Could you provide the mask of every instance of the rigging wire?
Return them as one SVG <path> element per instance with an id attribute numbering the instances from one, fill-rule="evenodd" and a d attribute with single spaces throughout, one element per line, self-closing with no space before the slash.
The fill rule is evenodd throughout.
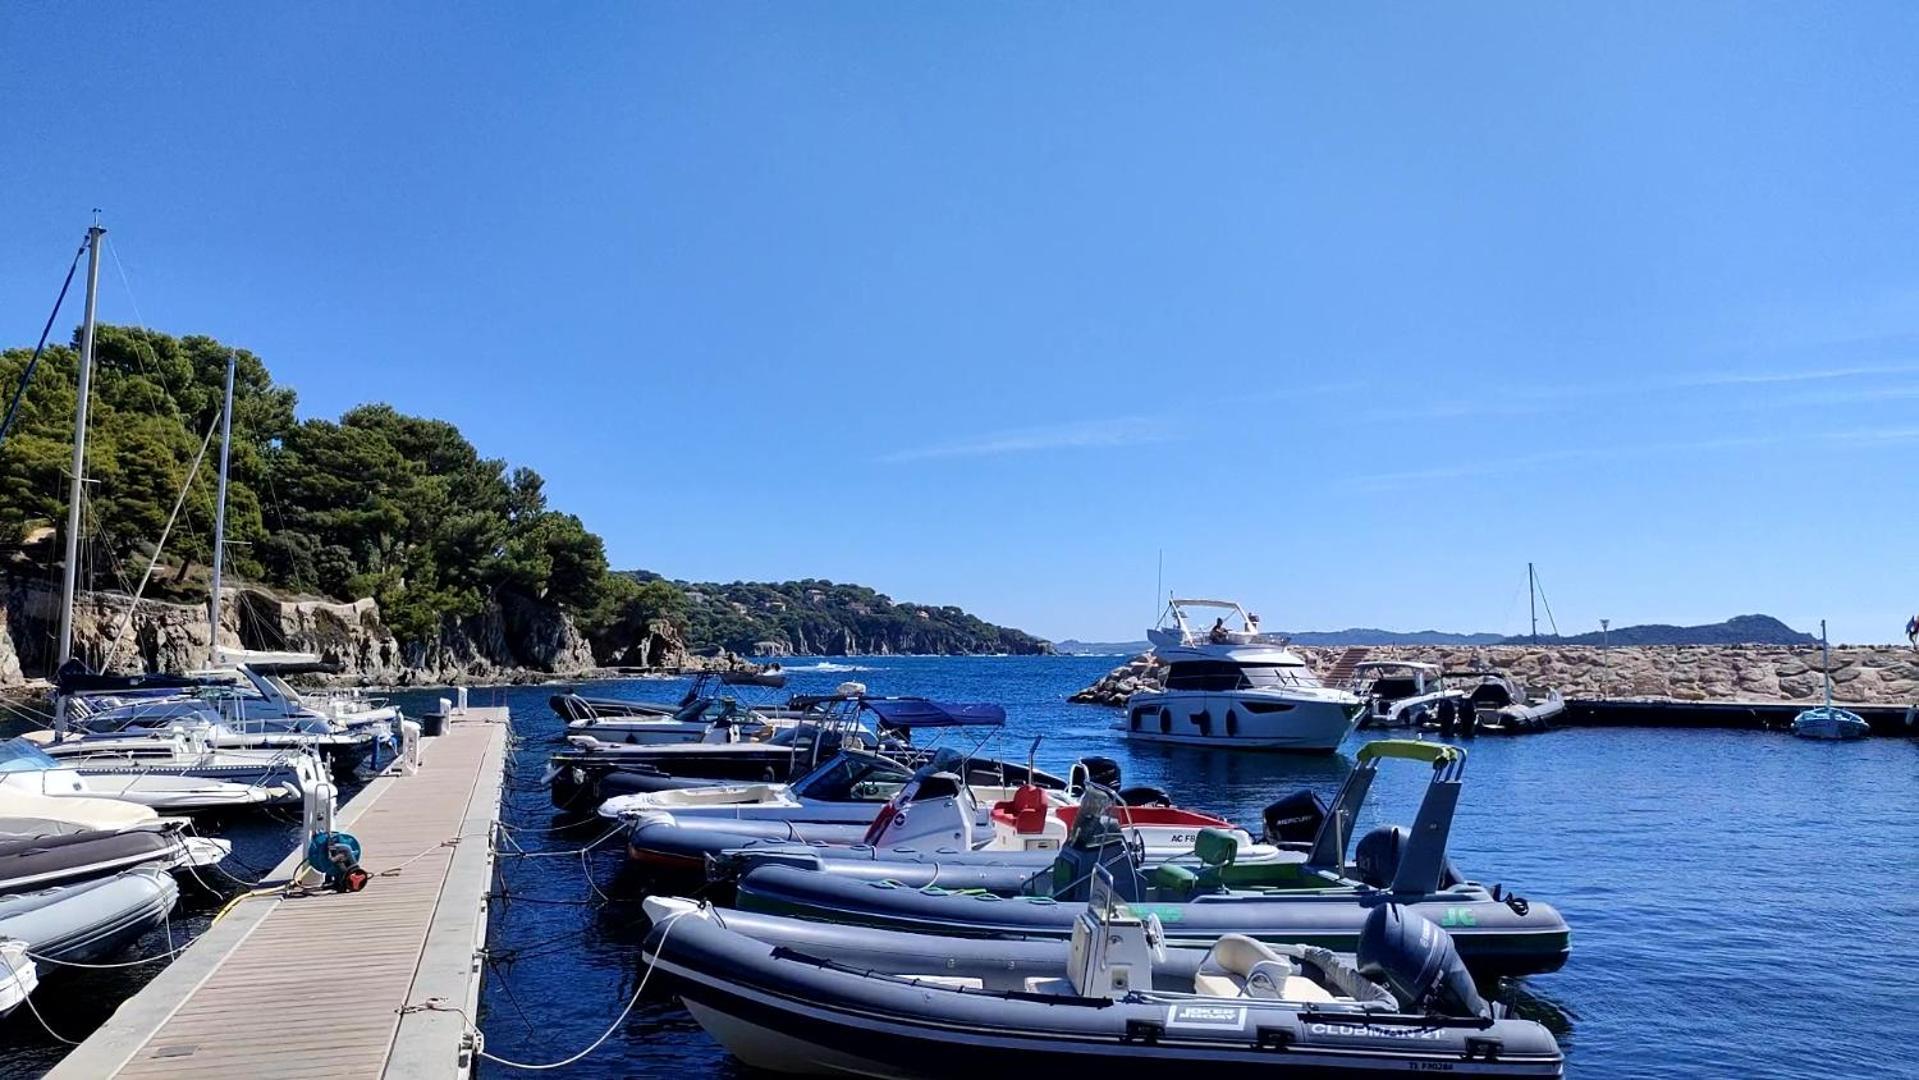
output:
<path id="1" fill-rule="evenodd" d="M 1534 574 L 1535 585 L 1542 604 L 1545 608 L 1554 637 L 1558 638 L 1560 634 L 1542 583 L 1538 582 L 1538 576 L 1535 569 Z"/>
<path id="2" fill-rule="evenodd" d="M 106 656 L 101 665 L 101 671 L 110 671 L 118 654 L 123 635 L 130 626 L 134 614 L 160 560 L 166 543 L 195 480 L 219 421 L 217 416 L 214 423 L 210 425 L 160 536 L 139 584 L 133 594 L 121 623 L 110 640 Z"/>
<path id="3" fill-rule="evenodd" d="M 28 387 L 47 343 L 52 328 L 67 296 L 81 256 L 86 254 L 91 238 L 91 232 L 88 240 L 83 240 L 71 263 L 52 309 L 48 317 L 39 340 L 24 370 L 3 421 L 0 421 L 0 445 L 2 445 L 16 418 Z"/>

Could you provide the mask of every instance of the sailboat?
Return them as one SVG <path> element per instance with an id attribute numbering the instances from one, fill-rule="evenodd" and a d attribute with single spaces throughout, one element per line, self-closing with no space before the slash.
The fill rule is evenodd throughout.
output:
<path id="1" fill-rule="evenodd" d="M 1822 672 L 1824 683 L 1824 704 L 1801 712 L 1792 721 L 1792 730 L 1795 735 L 1805 738 L 1835 740 L 1861 738 L 1870 734 L 1869 723 L 1853 712 L 1834 706 L 1832 700 L 1832 682 L 1826 624 L 1822 619 L 1821 626 Z"/>
<path id="2" fill-rule="evenodd" d="M 87 736 L 73 737 L 74 719 L 87 708 L 78 696 L 64 689 L 55 696 L 55 729 L 8 743 L 4 786 L 37 795 L 112 797 L 164 810 L 185 812 L 262 804 L 299 798 L 300 789 L 284 755 L 272 753 L 214 753 L 211 748 L 168 737 L 134 754 L 127 745 L 87 746 Z M 57 672 L 71 676 L 81 667 L 73 658 L 73 629 L 85 481 L 87 421 L 94 354 L 100 248 L 105 229 L 96 224 L 89 228 L 86 245 L 89 261 L 76 396 L 75 427 L 59 628 Z M 223 424 L 231 432 L 233 361 L 229 358 Z M 34 743 L 58 746 L 65 761 L 56 761 Z M 221 487 L 224 496 L 227 444 L 223 437 L 221 452 Z M 224 515 L 224 498 L 216 531 L 216 557 Z"/>

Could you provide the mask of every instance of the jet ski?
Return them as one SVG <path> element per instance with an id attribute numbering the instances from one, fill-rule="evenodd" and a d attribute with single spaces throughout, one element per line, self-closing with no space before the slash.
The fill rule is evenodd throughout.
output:
<path id="1" fill-rule="evenodd" d="M 137 868 L 108 877 L 36 891 L 0 897 L 0 939 L 25 941 L 32 956 L 44 962 L 94 963 L 112 957 L 164 922 L 179 896 L 179 887 L 167 873 L 153 868 Z"/>
<path id="2" fill-rule="evenodd" d="M 973 891 L 967 878 L 946 878 L 921 886 L 775 864 L 753 866 L 737 879 L 738 907 L 748 910 L 890 929 L 981 937 L 1067 937 L 1072 930 L 1072 905 L 1083 902 L 1094 870 L 1105 869 L 1117 883 L 1123 899 L 1162 918 L 1172 939 L 1184 943 L 1238 933 L 1266 941 L 1351 949 L 1370 910 L 1396 902 L 1445 926 L 1469 966 L 1485 978 L 1551 972 L 1563 966 L 1570 952 L 1570 929 L 1553 907 L 1462 879 L 1446 860 L 1445 847 L 1460 789 L 1465 751 L 1445 744 L 1384 740 L 1366 745 L 1311 848 L 1276 864 L 1279 873 L 1318 878 L 1318 886 L 1264 889 L 1228 886 L 1224 876 L 1236 857 L 1230 840 L 1218 836 L 1195 848 L 1204 865 L 1163 864 L 1149 867 L 1120 836 L 1108 811 L 1118 800 L 1097 785 L 1088 789 L 1069 842 L 1046 869 L 1027 878 L 1016 896 Z M 1431 763 L 1435 774 L 1410 833 L 1389 826 L 1376 830 L 1360 843 L 1357 861 L 1349 866 L 1346 853 L 1355 814 L 1382 758 L 1408 758 Z"/>
<path id="3" fill-rule="evenodd" d="M 1428 1070 L 1456 1076 L 1561 1077 L 1564 1057 L 1547 1029 L 1481 997 L 1446 932 L 1406 907 L 1388 901 L 1366 915 L 1352 961 L 1322 947 L 1225 934 L 1206 941 L 1197 961 L 1174 957 L 1160 919 L 1128 904 L 1102 875 L 1082 908 L 1072 911 L 1068 939 L 1055 941 L 970 941 L 930 935 L 898 935 L 883 949 L 853 933 L 849 943 L 773 944 L 711 910 L 665 912 L 643 946 L 646 957 L 705 1030 L 748 1066 L 786 1073 L 967 1078 L 1005 1073 L 1160 1075 L 1186 1066 L 1225 1076 L 1383 1077 Z"/>

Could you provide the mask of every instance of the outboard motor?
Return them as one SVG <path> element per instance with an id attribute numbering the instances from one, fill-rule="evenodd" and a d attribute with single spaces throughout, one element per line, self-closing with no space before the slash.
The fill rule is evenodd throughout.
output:
<path id="1" fill-rule="evenodd" d="M 1325 803 L 1317 793 L 1309 789 L 1301 789 L 1270 804 L 1262 813 L 1264 827 L 1263 840 L 1270 844 L 1310 843 L 1315 839 L 1328 813 Z"/>
<path id="2" fill-rule="evenodd" d="M 1120 765 L 1112 758 L 1101 756 L 1087 756 L 1078 762 L 1084 771 L 1086 782 L 1118 791 L 1122 781 L 1122 773 Z"/>
<path id="3" fill-rule="evenodd" d="M 1374 829 L 1359 840 L 1354 850 L 1353 867 L 1360 880 L 1370 886 L 1380 889 L 1390 889 L 1398 873 L 1401 859 L 1410 841 L 1411 832 L 1403 826 L 1381 826 Z M 1438 881 L 1441 889 L 1450 888 L 1461 883 L 1462 879 L 1448 859 Z"/>
<path id="4" fill-rule="evenodd" d="M 1423 916 L 1401 905 L 1388 903 L 1372 910 L 1364 924 L 1355 953 L 1360 974 L 1387 987 L 1408 1013 L 1493 1019 L 1493 1010 L 1480 995 L 1449 934 Z"/>

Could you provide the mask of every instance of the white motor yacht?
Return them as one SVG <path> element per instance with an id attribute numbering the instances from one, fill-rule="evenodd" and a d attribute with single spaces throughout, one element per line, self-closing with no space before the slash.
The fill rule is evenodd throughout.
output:
<path id="1" fill-rule="evenodd" d="M 171 775 L 142 771 L 85 776 L 76 768 L 58 762 L 29 740 L 17 738 L 0 745 L 0 791 L 12 791 L 55 798 L 109 798 L 138 803 L 158 810 L 186 812 L 261 805 L 287 798 L 283 789 L 190 776 Z"/>
<path id="2" fill-rule="evenodd" d="M 1259 633 L 1256 619 L 1234 601 L 1172 598 L 1160 625 L 1147 632 L 1155 653 L 1167 666 L 1163 689 L 1137 692 L 1128 700 L 1123 728 L 1129 740 L 1196 746 L 1331 754 L 1354 728 L 1362 712 L 1362 700 L 1351 692 L 1324 686 L 1301 657 L 1285 648 L 1284 640 Z M 1195 630 L 1189 621 L 1189 609 L 1221 612 L 1210 628 Z"/>

